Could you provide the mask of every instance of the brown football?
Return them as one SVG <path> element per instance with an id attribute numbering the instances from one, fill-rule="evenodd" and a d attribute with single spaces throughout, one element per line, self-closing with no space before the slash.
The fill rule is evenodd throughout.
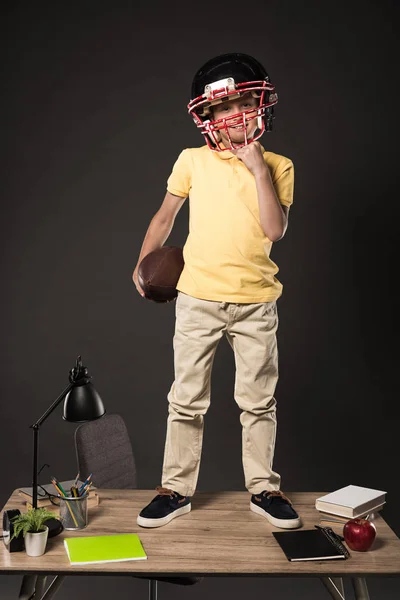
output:
<path id="1" fill-rule="evenodd" d="M 159 249 L 155 250 L 144 257 L 140 263 L 138 269 L 138 280 L 140 285 L 145 293 L 146 298 L 160 303 L 172 301 L 177 295 L 177 291 L 176 286 L 184 265 L 183 252 L 182 248 L 174 246 L 164 246 Z"/>

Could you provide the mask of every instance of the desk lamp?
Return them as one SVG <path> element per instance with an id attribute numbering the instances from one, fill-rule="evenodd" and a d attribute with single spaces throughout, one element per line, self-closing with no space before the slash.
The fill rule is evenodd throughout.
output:
<path id="1" fill-rule="evenodd" d="M 70 384 L 66 388 L 46 411 L 34 424 L 30 426 L 33 430 L 33 461 L 32 504 L 33 508 L 37 508 L 38 490 L 38 443 L 39 429 L 42 424 L 60 403 L 65 399 L 63 410 L 63 419 L 70 422 L 80 423 L 97 419 L 103 416 L 106 412 L 102 401 L 99 395 L 90 381 L 87 368 L 82 363 L 81 356 L 77 356 L 75 367 L 70 370 L 69 375 Z M 62 531 L 62 527 L 61 522 L 57 519 L 52 519 L 46 522 L 49 527 L 49 537 L 56 535 Z"/>

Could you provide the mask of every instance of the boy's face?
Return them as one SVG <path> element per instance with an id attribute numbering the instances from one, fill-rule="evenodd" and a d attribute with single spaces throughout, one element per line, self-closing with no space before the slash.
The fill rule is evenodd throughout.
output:
<path id="1" fill-rule="evenodd" d="M 253 108 L 257 109 L 259 105 L 259 99 L 254 97 L 248 92 L 233 100 L 226 100 L 219 104 L 212 107 L 214 120 L 227 119 L 227 128 L 233 147 L 240 146 L 246 141 L 245 130 L 246 129 L 247 140 L 250 141 L 257 127 L 257 111 L 246 113 L 246 123 L 244 126 L 242 115 L 234 116 L 244 111 L 249 111 Z M 220 129 L 221 140 L 225 146 L 230 144 L 229 138 L 225 129 Z"/>

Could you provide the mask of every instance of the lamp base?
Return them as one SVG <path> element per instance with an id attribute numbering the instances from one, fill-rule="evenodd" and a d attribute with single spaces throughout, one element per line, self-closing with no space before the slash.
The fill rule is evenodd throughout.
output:
<path id="1" fill-rule="evenodd" d="M 45 523 L 49 530 L 48 537 L 49 539 L 58 535 L 62 532 L 64 528 L 60 520 L 59 520 L 55 518 L 49 518 Z"/>

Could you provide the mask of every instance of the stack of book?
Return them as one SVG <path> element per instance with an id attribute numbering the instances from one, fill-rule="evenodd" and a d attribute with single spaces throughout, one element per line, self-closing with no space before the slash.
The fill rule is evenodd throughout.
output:
<path id="1" fill-rule="evenodd" d="M 386 502 L 386 492 L 384 491 L 353 485 L 349 485 L 335 491 L 320 497 L 315 500 L 315 508 L 324 515 L 334 516 L 343 521 L 359 517 L 365 517 L 368 515 L 381 510 Z M 325 520 L 322 516 L 321 520 Z"/>
<path id="2" fill-rule="evenodd" d="M 39 494 L 37 500 L 37 508 L 46 507 L 50 509 L 53 507 L 58 509 L 58 492 L 52 484 L 45 484 L 47 485 L 40 486 L 38 490 Z M 18 492 L 25 502 L 27 509 L 32 508 L 32 487 L 27 487 L 25 488 L 20 488 Z M 87 502 L 88 508 L 89 508 L 99 505 L 99 496 L 95 489 L 91 487 L 88 492 L 88 498 Z M 69 490 L 74 484 L 75 480 L 66 481 L 60 482 L 65 490 Z M 82 482 L 78 481 L 76 485 L 82 485 Z"/>

